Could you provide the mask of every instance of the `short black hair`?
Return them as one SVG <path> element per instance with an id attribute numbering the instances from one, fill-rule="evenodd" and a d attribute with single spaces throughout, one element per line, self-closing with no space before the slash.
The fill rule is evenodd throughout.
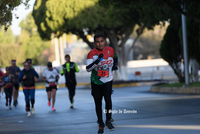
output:
<path id="1" fill-rule="evenodd" d="M 16 62 L 17 61 L 13 59 L 12 62 Z"/>
<path id="2" fill-rule="evenodd" d="M 52 67 L 52 63 L 50 62 L 48 62 L 47 65 L 48 67 Z"/>
<path id="3" fill-rule="evenodd" d="M 67 54 L 66 53 L 65 58 L 68 57 L 70 58 L 70 56 L 71 55 Z"/>
<path id="4" fill-rule="evenodd" d="M 27 62 L 30 64 L 32 64 L 32 59 L 28 59 L 30 58 L 26 59 L 26 63 Z"/>
<path id="5" fill-rule="evenodd" d="M 98 34 L 95 34 L 94 39 L 94 43 L 96 39 L 96 38 L 103 37 L 105 39 L 104 35 L 100 33 L 96 33 Z"/>

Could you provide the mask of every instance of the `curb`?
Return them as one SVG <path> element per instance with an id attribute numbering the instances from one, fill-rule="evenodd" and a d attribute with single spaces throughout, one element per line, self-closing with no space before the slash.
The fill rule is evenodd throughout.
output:
<path id="1" fill-rule="evenodd" d="M 150 92 L 165 93 L 171 93 L 186 94 L 200 94 L 200 87 L 159 87 L 153 86 L 150 88 Z"/>

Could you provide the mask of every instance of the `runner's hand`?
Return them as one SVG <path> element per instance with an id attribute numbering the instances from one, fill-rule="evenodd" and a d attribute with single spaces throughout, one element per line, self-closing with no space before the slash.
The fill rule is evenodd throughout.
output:
<path id="1" fill-rule="evenodd" d="M 97 61 L 98 59 L 100 63 L 103 59 L 103 54 L 101 54 L 99 55 Z"/>
<path id="2" fill-rule="evenodd" d="M 96 60 L 95 59 L 94 64 L 97 64 L 103 60 L 103 54 L 100 54 Z"/>
<path id="3" fill-rule="evenodd" d="M 35 77 L 34 76 L 35 82 L 38 82 L 37 78 Z"/>
<path id="4" fill-rule="evenodd" d="M 25 76 L 24 74 L 23 79 L 26 79 L 26 75 Z"/>
<path id="5" fill-rule="evenodd" d="M 15 72 L 17 73 L 15 74 L 19 76 L 21 74 L 19 72 Z"/>

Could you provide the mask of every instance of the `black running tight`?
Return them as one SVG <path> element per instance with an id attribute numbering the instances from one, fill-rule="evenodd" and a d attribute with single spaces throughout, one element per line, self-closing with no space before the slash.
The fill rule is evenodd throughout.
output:
<path id="1" fill-rule="evenodd" d="M 69 99 L 72 104 L 73 102 L 73 98 L 75 94 L 75 92 L 76 84 L 74 83 L 67 83 L 66 86 L 68 88 L 69 94 Z"/>
<path id="2" fill-rule="evenodd" d="M 9 98 L 9 105 L 11 105 L 12 97 L 13 87 L 8 87 L 10 88 L 4 88 L 4 90 L 6 97 L 6 98 L 7 103 Z"/>
<path id="3" fill-rule="evenodd" d="M 102 113 L 102 99 L 104 96 L 105 104 L 105 108 L 104 112 L 106 113 L 106 121 L 109 121 L 111 118 L 112 102 L 111 98 L 112 86 L 112 81 L 105 83 L 102 85 L 97 85 L 93 83 L 91 83 L 92 89 L 92 95 L 94 99 L 96 111 L 97 116 L 99 124 L 99 125 L 103 125 L 104 123 L 103 124 Z"/>

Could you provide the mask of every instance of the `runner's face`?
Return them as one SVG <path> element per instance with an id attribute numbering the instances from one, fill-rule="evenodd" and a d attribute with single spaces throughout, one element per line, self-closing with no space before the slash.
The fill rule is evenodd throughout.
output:
<path id="1" fill-rule="evenodd" d="M 24 66 L 25 69 L 28 69 L 29 68 L 29 64 L 27 63 L 25 63 Z"/>
<path id="2" fill-rule="evenodd" d="M 70 62 L 70 57 L 67 57 L 65 58 L 66 62 Z"/>
<path id="3" fill-rule="evenodd" d="M 100 38 L 96 38 L 94 43 L 97 49 L 101 51 L 103 51 L 105 46 L 105 41 L 103 37 L 98 37 Z"/>
<path id="4" fill-rule="evenodd" d="M 52 70 L 52 67 L 48 67 L 49 70 Z"/>
<path id="5" fill-rule="evenodd" d="M 13 61 L 12 60 L 12 65 L 15 66 L 17 64 Z"/>

